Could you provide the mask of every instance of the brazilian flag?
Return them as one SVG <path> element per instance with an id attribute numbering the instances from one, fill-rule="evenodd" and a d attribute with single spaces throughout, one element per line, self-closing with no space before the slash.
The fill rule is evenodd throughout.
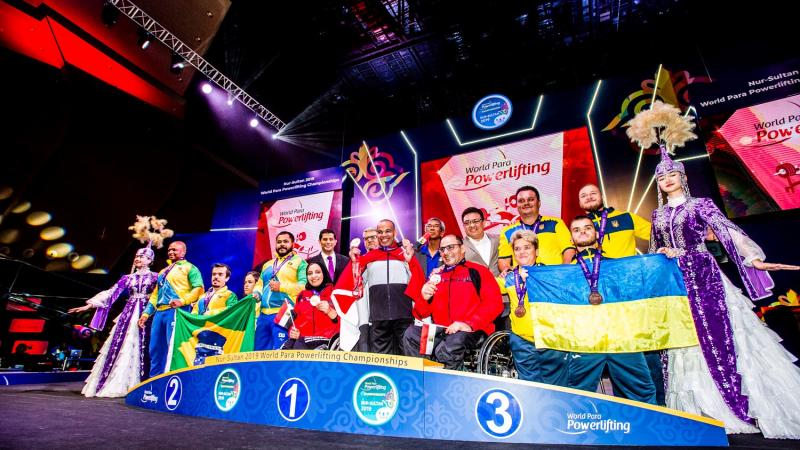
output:
<path id="1" fill-rule="evenodd" d="M 589 285 L 579 265 L 565 265 L 528 267 L 527 292 L 532 315 L 535 343 L 536 347 L 587 353 L 619 353 L 657 350 L 699 345 L 683 278 L 676 261 L 657 254 L 602 260 L 598 288 L 604 300 L 598 305 L 589 304 Z M 587 259 L 587 264 L 591 270 L 591 260 Z M 513 286 L 513 281 L 507 280 L 506 284 Z"/>
<path id="2" fill-rule="evenodd" d="M 170 370 L 178 369 L 203 364 L 206 357 L 211 356 L 241 352 L 252 351 L 254 346 L 255 318 L 255 306 L 257 301 L 253 296 L 248 296 L 217 314 L 208 316 L 189 313 L 180 309 L 176 309 L 176 318 L 171 350 Z"/>

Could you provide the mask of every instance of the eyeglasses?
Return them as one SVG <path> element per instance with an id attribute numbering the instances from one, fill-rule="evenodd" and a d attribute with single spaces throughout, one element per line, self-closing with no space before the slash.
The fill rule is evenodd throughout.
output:
<path id="1" fill-rule="evenodd" d="M 472 220 L 467 220 L 463 221 L 464 226 L 477 225 L 483 222 L 483 220 L 479 219 L 476 219 Z"/>
<path id="2" fill-rule="evenodd" d="M 456 251 L 454 250 L 462 244 L 452 244 L 447 246 L 441 247 L 437 251 L 441 254 L 443 254 L 447 252 L 451 252 Z"/>
<path id="3" fill-rule="evenodd" d="M 377 239 L 377 235 L 374 235 L 370 236 L 365 236 L 364 239 L 366 241 Z"/>

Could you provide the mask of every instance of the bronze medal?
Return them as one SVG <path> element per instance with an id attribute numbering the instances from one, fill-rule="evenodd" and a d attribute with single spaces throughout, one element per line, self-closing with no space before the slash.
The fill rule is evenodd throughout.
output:
<path id="1" fill-rule="evenodd" d="M 519 305 L 515 310 L 515 315 L 519 318 L 523 317 L 526 313 L 526 309 L 523 305 Z"/>
<path id="2" fill-rule="evenodd" d="M 602 303 L 603 299 L 602 295 L 598 292 L 591 292 L 588 298 L 589 299 L 589 303 L 593 305 L 598 305 Z"/>

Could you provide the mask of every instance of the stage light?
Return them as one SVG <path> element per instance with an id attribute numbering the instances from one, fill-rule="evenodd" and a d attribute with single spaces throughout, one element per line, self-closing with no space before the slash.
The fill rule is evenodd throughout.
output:
<path id="1" fill-rule="evenodd" d="M 4 200 L 10 198 L 13 193 L 13 189 L 11 187 L 7 186 L 3 186 L 1 187 L 0 188 L 0 200 Z"/>
<path id="2" fill-rule="evenodd" d="M 227 103 L 228 106 L 232 106 L 233 104 L 233 100 L 234 102 L 233 98 L 229 98 L 226 103 Z"/>
<path id="3" fill-rule="evenodd" d="M 18 214 L 23 213 L 27 211 L 31 208 L 31 203 L 26 201 L 23 201 L 18 204 L 13 208 L 11 210 L 12 213 L 16 213 Z"/>
<path id="4" fill-rule="evenodd" d="M 49 222 L 53 217 L 48 213 L 43 211 L 36 211 L 31 213 L 27 216 L 26 221 L 29 225 L 34 226 L 40 226 L 45 224 Z"/>
<path id="5" fill-rule="evenodd" d="M 172 73 L 178 74 L 185 68 L 186 64 L 185 60 L 179 55 L 172 52 L 170 69 Z"/>
<path id="6" fill-rule="evenodd" d="M 249 123 L 250 127 L 254 128 L 258 126 L 259 124 L 257 118 L 252 118 Z"/>
<path id="7" fill-rule="evenodd" d="M 88 271 L 88 273 L 97 274 L 106 274 L 108 273 L 105 269 L 99 268 Z"/>
<path id="8" fill-rule="evenodd" d="M 19 230 L 15 229 L 8 229 L 0 231 L 0 243 L 5 244 L 10 244 L 14 242 L 18 239 L 20 234 Z"/>
<path id="9" fill-rule="evenodd" d="M 73 250 L 73 246 L 68 243 L 57 243 L 47 248 L 46 252 L 46 256 L 50 259 L 63 258 L 67 256 Z"/>
<path id="10" fill-rule="evenodd" d="M 81 270 L 87 269 L 94 264 L 95 260 L 94 256 L 88 255 L 81 255 L 74 261 L 72 261 L 71 265 L 72 269 Z"/>
<path id="11" fill-rule="evenodd" d="M 110 3 L 106 1 L 103 5 L 101 13 L 101 18 L 102 22 L 105 26 L 110 27 L 116 24 L 119 18 L 119 11 Z"/>
<path id="12" fill-rule="evenodd" d="M 203 83 L 201 89 L 203 93 L 207 95 L 212 93 L 212 86 L 208 83 Z"/>
<path id="13" fill-rule="evenodd" d="M 33 257 L 35 254 L 35 250 L 31 248 L 28 248 L 24 250 L 23 249 L 22 254 L 23 258 L 29 259 Z"/>
<path id="14" fill-rule="evenodd" d="M 40 234 L 40 237 L 42 240 L 51 241 L 59 239 L 64 236 L 66 232 L 64 228 L 56 226 L 52 226 L 43 229 Z"/>
<path id="15" fill-rule="evenodd" d="M 272 139 L 274 140 L 278 138 L 278 133 L 273 133 L 272 135 Z"/>
<path id="16" fill-rule="evenodd" d="M 152 42 L 153 38 L 152 34 L 140 26 L 138 29 L 138 38 L 137 42 L 141 49 L 145 50 L 149 47 Z"/>

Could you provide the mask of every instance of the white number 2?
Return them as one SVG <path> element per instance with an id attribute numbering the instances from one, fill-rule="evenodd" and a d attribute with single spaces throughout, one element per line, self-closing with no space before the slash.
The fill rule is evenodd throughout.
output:
<path id="1" fill-rule="evenodd" d="M 179 380 L 176 378 L 171 378 L 168 383 L 168 386 L 170 390 L 170 393 L 168 398 L 167 405 L 172 407 L 177 406 L 178 402 L 175 398 L 179 391 Z"/>

